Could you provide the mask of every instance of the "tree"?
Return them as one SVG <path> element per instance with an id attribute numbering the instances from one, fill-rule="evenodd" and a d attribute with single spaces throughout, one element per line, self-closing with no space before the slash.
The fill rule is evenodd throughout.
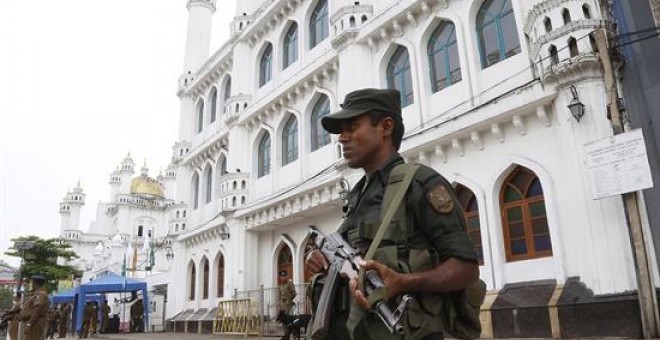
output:
<path id="1" fill-rule="evenodd" d="M 28 278 L 34 275 L 41 275 L 47 278 L 48 288 L 56 287 L 59 280 L 82 276 L 82 272 L 72 266 L 57 264 L 58 258 L 63 258 L 66 262 L 79 257 L 75 252 L 71 250 L 71 246 L 57 238 L 47 239 L 43 239 L 37 236 L 29 236 L 12 239 L 13 242 L 20 241 L 29 241 L 34 242 L 34 246 L 30 249 L 26 249 L 23 265 L 23 277 Z M 6 255 L 21 258 L 23 254 L 23 250 L 12 247 L 5 252 Z M 17 276 L 21 274 L 17 273 Z"/>

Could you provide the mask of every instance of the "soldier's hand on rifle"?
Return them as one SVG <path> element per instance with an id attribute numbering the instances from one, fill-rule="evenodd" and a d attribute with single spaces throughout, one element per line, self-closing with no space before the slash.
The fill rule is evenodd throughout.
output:
<path id="1" fill-rule="evenodd" d="M 401 274 L 378 262 L 373 260 L 371 260 L 360 263 L 360 266 L 364 268 L 365 272 L 369 270 L 376 270 L 387 288 L 387 299 L 394 297 L 406 292 L 405 283 L 405 274 Z M 371 307 L 363 291 L 358 286 L 358 281 L 356 278 L 352 278 L 349 283 L 351 293 L 359 305 L 366 309 L 370 309 Z"/>
<path id="2" fill-rule="evenodd" d="M 315 274 L 321 272 L 326 272 L 329 266 L 328 260 L 324 256 L 319 249 L 312 249 L 306 257 L 305 262 L 306 267 L 311 273 Z"/>

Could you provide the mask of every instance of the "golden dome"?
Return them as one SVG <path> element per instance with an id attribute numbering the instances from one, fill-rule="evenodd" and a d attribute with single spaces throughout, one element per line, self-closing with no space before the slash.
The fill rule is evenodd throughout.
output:
<path id="1" fill-rule="evenodd" d="M 163 198 L 164 196 L 163 190 L 159 182 L 147 176 L 140 176 L 133 179 L 131 183 L 131 194 L 145 195 L 154 197 Z"/>

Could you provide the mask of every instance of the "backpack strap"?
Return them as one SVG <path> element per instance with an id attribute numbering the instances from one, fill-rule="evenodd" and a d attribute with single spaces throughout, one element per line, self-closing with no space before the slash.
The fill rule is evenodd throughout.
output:
<path id="1" fill-rule="evenodd" d="M 395 214 L 398 210 L 404 196 L 413 179 L 416 172 L 420 164 L 408 164 L 404 163 L 396 166 L 390 173 L 390 178 L 386 187 L 383 202 L 381 208 L 385 213 L 377 232 L 372 241 L 364 258 L 365 261 L 372 259 L 375 252 L 378 248 L 386 230 Z M 363 287 L 364 283 L 364 269 L 360 267 L 359 274 L 359 287 Z M 403 179 L 399 181 L 397 177 L 402 175 L 403 173 Z"/>

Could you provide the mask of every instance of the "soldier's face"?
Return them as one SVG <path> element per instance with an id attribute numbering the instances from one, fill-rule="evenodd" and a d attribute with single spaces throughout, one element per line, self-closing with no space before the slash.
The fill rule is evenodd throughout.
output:
<path id="1" fill-rule="evenodd" d="M 352 168 L 363 168 L 368 172 L 372 171 L 377 160 L 378 150 L 381 148 L 384 141 L 382 137 L 382 122 L 373 126 L 369 114 L 365 114 L 345 121 L 342 124 L 341 132 L 338 139 L 343 148 L 343 156 L 347 161 L 348 166 Z"/>

